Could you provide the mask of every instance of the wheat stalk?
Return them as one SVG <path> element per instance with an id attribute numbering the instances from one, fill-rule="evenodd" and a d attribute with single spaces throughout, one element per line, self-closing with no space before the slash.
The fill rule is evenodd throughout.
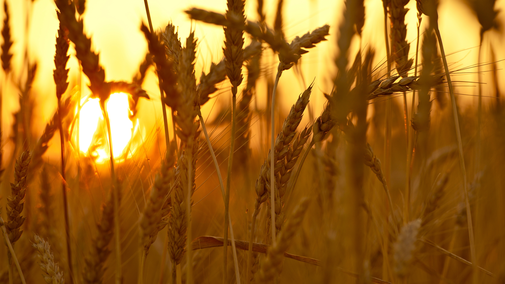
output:
<path id="1" fill-rule="evenodd" d="M 2 230 L 2 234 L 4 237 L 4 241 L 9 251 L 9 258 L 13 258 L 12 259 L 20 276 L 22 284 L 26 284 L 26 282 L 21 268 L 11 242 L 10 242 L 8 234 L 9 234 L 6 229 L 6 224 L 3 218 L 0 215 L 0 229 Z M 8 277 L 8 281 L 12 284 L 12 272 L 9 267 Z"/>
<path id="2" fill-rule="evenodd" d="M 64 116 L 62 116 L 63 112 L 61 99 L 63 94 L 65 93 L 68 86 L 68 69 L 65 68 L 69 58 L 68 54 L 69 44 L 63 29 L 62 23 L 60 21 L 58 32 L 58 36 L 56 39 L 56 50 L 54 59 L 55 67 L 53 74 L 54 81 L 56 85 L 56 95 L 58 102 L 58 117 L 57 121 L 60 134 L 60 151 L 61 173 L 62 181 L 61 186 L 62 190 L 65 227 L 66 244 L 67 252 L 67 259 L 70 271 L 70 282 L 73 283 L 73 278 L 72 253 L 70 241 L 70 230 L 68 210 L 68 203 L 66 187 L 65 160 L 65 138 L 62 121 Z M 58 12 L 59 19 L 62 16 Z"/>
<path id="3" fill-rule="evenodd" d="M 233 163 L 233 155 L 235 148 L 236 126 L 236 105 L 237 87 L 241 84 L 243 77 L 241 68 L 243 63 L 243 48 L 244 42 L 243 35 L 243 31 L 240 27 L 228 26 L 224 28 L 225 39 L 223 52 L 225 59 L 226 72 L 232 86 L 231 90 L 232 94 L 232 101 L 231 116 L 232 122 L 230 150 L 229 149 L 227 176 L 225 197 L 224 222 L 224 240 L 223 251 L 224 255 L 223 272 L 223 283 L 227 283 L 227 262 L 228 256 L 227 252 L 228 244 L 228 230 L 229 208 L 229 203 L 231 187 L 231 179 Z M 245 22 L 244 8 L 245 4 L 245 0 L 227 0 L 227 7 L 226 18 L 236 17 L 242 26 Z M 240 278 L 237 264 L 235 268 L 236 281 L 240 284 Z"/>
<path id="4" fill-rule="evenodd" d="M 440 32 L 438 24 L 438 12 L 437 10 L 438 2 L 436 1 L 417 0 L 418 10 L 430 17 L 430 24 L 434 29 L 442 56 L 445 73 L 451 99 L 451 103 L 457 141 L 458 145 L 460 170 L 463 180 L 463 188 L 465 199 L 465 204 L 469 218 L 467 218 L 468 230 L 470 244 L 471 260 L 473 265 L 472 282 L 474 284 L 478 282 L 478 270 L 477 255 L 475 245 L 475 240 L 471 209 L 469 199 L 466 168 L 465 163 L 463 149 L 459 120 L 459 116 L 452 81 L 450 75 L 446 57 Z"/>

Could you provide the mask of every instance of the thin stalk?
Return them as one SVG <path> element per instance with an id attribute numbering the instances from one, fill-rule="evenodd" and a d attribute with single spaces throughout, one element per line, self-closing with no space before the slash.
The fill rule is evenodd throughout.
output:
<path id="1" fill-rule="evenodd" d="M 22 284 L 26 284 L 26 282 L 19 263 L 12 245 L 8 237 L 8 235 L 6 229 L 4 225 L 5 224 L 4 220 L 0 215 L 0 225 L 4 238 L 5 244 L 7 245 L 9 252 L 9 258 L 13 261 L 15 265 L 21 280 Z M 12 272 L 10 268 L 9 273 L 9 280 L 12 284 L 13 279 L 11 276 Z M 9 266 L 12 267 L 12 265 Z"/>
<path id="2" fill-rule="evenodd" d="M 209 137 L 205 124 L 203 117 L 200 110 L 198 110 L 198 114 L 201 124 L 207 143 L 217 173 L 223 200 L 225 200 L 226 196 L 224 184 L 218 162 Z M 240 284 L 240 274 L 238 264 L 234 234 L 230 215 L 228 215 L 228 220 L 230 231 L 231 240 L 233 256 L 235 269 L 236 281 L 239 284 Z"/>
<path id="3" fill-rule="evenodd" d="M 482 95 L 481 72 L 481 60 L 482 52 L 483 34 L 481 31 L 480 38 L 478 57 L 478 66 L 477 64 L 478 72 L 477 71 L 478 79 L 478 117 L 477 124 L 476 143 L 474 172 L 474 176 L 480 170 L 481 154 L 481 136 L 482 114 Z"/>
<path id="4" fill-rule="evenodd" d="M 233 162 L 233 156 L 235 143 L 236 127 L 236 103 L 237 87 L 232 85 L 232 102 L 231 117 L 232 121 L 231 138 L 229 156 L 228 160 L 227 179 L 225 197 L 225 211 L 224 234 L 224 241 L 223 245 L 224 259 L 223 283 L 227 283 L 227 262 L 228 232 L 228 224 L 227 220 L 230 219 L 229 212 L 230 186 L 231 188 L 231 177 Z"/>
<path id="5" fill-rule="evenodd" d="M 12 255 L 13 255 L 10 251 L 7 253 L 8 259 L 8 264 L 9 268 L 8 272 L 9 278 L 9 284 L 14 284 L 14 268 L 12 262 L 13 262 L 13 258 Z"/>
<path id="6" fill-rule="evenodd" d="M 69 272 L 70 282 L 74 284 L 73 277 L 72 254 L 71 252 L 70 233 L 69 218 L 68 209 L 68 203 L 66 187 L 65 161 L 65 155 L 64 157 L 65 149 L 65 137 L 62 124 L 62 119 L 61 98 L 58 98 L 58 124 L 60 135 L 60 141 L 61 151 L 60 155 L 61 161 L 61 182 L 63 198 L 63 204 L 65 227 L 65 235 L 66 239 L 67 255 L 69 268 Z"/>
<path id="7" fill-rule="evenodd" d="M 111 187 L 112 194 L 113 198 L 114 208 L 114 227 L 115 243 L 116 259 L 116 263 L 115 284 L 122 284 L 122 274 L 121 255 L 120 234 L 119 211 L 119 201 L 118 199 L 119 195 L 117 191 L 115 171 L 114 160 L 111 131 L 110 122 L 108 114 L 105 108 L 105 102 L 101 102 L 101 106 L 104 117 L 106 122 L 109 146 L 110 156 Z"/>
<path id="8" fill-rule="evenodd" d="M 409 169 L 410 161 L 409 156 L 410 150 L 409 146 L 411 143 L 411 133 L 409 123 L 409 118 L 408 107 L 407 96 L 406 92 L 403 92 L 404 106 L 404 119 L 407 141 L 407 150 L 406 171 L 406 185 L 405 189 L 406 193 L 404 207 L 404 221 L 407 222 L 409 221 L 410 209 L 410 187 L 408 186 L 409 182 Z"/>
<path id="9" fill-rule="evenodd" d="M 188 173 L 187 177 L 188 179 L 188 186 L 186 192 L 186 210 L 187 226 L 186 257 L 186 283 L 193 284 L 193 262 L 192 239 L 192 231 L 191 208 L 191 195 L 193 187 L 193 146 L 194 140 L 192 136 L 188 145 L 187 165 Z"/>
<path id="10" fill-rule="evenodd" d="M 250 283 L 251 274 L 250 276 L 252 261 L 252 249 L 255 231 L 256 220 L 259 213 L 259 207 L 260 209 L 259 205 L 257 208 L 256 206 L 252 216 L 251 233 L 249 239 L 248 254 L 247 258 L 246 273 L 246 284 Z"/>
<path id="11" fill-rule="evenodd" d="M 163 90 L 161 86 L 161 78 L 159 74 L 158 73 L 158 77 L 160 84 L 158 84 L 160 93 L 162 110 L 163 116 L 164 127 L 165 137 L 166 147 L 166 151 L 168 151 L 170 143 L 169 133 L 168 128 L 168 122 L 166 109 L 165 104 L 164 102 L 165 98 Z M 153 33 L 153 27 L 149 8 L 148 1 L 149 0 L 144 0 L 144 4 L 148 21 L 150 32 Z"/>
<path id="12" fill-rule="evenodd" d="M 435 33 L 436 33 L 442 57 L 447 81 L 451 98 L 451 103 L 453 111 L 453 115 L 455 126 L 456 136 L 458 145 L 459 159 L 460 168 L 463 179 L 463 183 L 465 203 L 466 208 L 467 212 L 467 218 L 468 230 L 470 245 L 471 259 L 473 271 L 472 276 L 472 283 L 475 284 L 478 282 L 478 265 L 476 255 L 474 234 L 472 216 L 469 198 L 466 169 L 464 160 L 462 140 L 457 107 L 453 88 L 452 83 L 449 72 L 448 66 L 442 41 L 441 36 L 438 25 L 437 23 L 435 26 Z"/>
<path id="13" fill-rule="evenodd" d="M 172 261 L 172 276 L 171 280 L 172 282 L 170 283 L 175 284 L 177 283 L 177 266 L 174 261 L 173 263 Z"/>
<path id="14" fill-rule="evenodd" d="M 176 272 L 178 272 L 174 275 L 176 275 L 176 283 L 178 284 L 182 284 L 182 269 L 181 264 L 178 264 L 176 267 Z"/>
<path id="15" fill-rule="evenodd" d="M 390 155 L 391 153 L 391 110 L 391 98 L 387 98 L 386 101 L 385 118 L 386 126 L 384 138 L 384 163 L 384 174 L 385 180 L 387 185 L 389 185 L 390 177 L 391 159 Z M 388 29 L 388 15 L 387 6 L 385 0 L 383 0 L 384 23 L 385 41 L 386 50 L 387 68 L 387 76 L 390 77 L 391 73 L 391 64 L 389 44 Z M 383 263 L 386 265 L 383 265 L 382 274 L 383 279 L 388 280 L 388 275 L 389 259 L 388 261 L 389 238 L 385 236 L 384 241 Z M 390 206 L 386 206 L 386 214 L 389 215 L 391 210 Z M 389 203 L 391 203 L 391 199 L 388 190 L 388 195 Z"/>
<path id="16" fill-rule="evenodd" d="M 411 184 L 411 180 L 413 161 L 414 142 L 417 138 L 417 135 L 415 131 L 411 131 L 409 137 L 408 143 L 407 162 L 407 169 L 406 184 L 407 192 L 409 192 L 410 197 Z M 416 43 L 415 62 L 414 76 L 417 77 L 418 69 L 418 57 L 420 37 L 420 28 L 422 20 L 422 14 L 418 14 L 417 37 Z M 413 117 L 415 112 L 416 89 L 412 91 L 411 113 L 411 117 Z M 412 127 L 409 122 L 408 128 Z M 410 137 L 413 135 L 415 137 Z"/>
<path id="17" fill-rule="evenodd" d="M 270 164 L 270 185 L 271 217 L 272 245 L 276 245 L 276 239 L 275 216 L 275 156 L 275 95 L 279 80 L 282 74 L 282 70 L 281 63 L 279 63 L 277 73 L 274 84 L 272 93 L 271 110 L 271 146 L 270 151 L 271 155 Z"/>
<path id="18" fill-rule="evenodd" d="M 139 268 L 138 283 L 141 284 L 143 284 L 144 272 L 144 268 L 146 256 L 146 252 L 142 252 L 141 257 L 140 255 Z"/>

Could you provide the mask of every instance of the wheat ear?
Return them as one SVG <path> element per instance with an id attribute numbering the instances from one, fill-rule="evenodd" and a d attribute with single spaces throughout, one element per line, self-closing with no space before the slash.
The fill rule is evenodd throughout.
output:
<path id="1" fill-rule="evenodd" d="M 143 283 L 144 263 L 149 251 L 149 248 L 156 239 L 159 231 L 166 225 L 162 219 L 166 216 L 165 211 L 168 211 L 170 204 L 170 200 L 168 199 L 171 186 L 175 178 L 175 170 L 174 166 L 175 160 L 175 146 L 168 149 L 166 157 L 161 166 L 160 172 L 156 177 L 150 196 L 139 222 L 140 230 L 140 245 L 144 253 L 140 256 L 139 269 L 139 279 L 138 283 Z"/>
<path id="2" fill-rule="evenodd" d="M 283 124 L 282 129 L 279 133 L 275 142 L 274 147 L 271 148 L 267 158 L 261 168 L 260 173 L 256 181 L 255 189 L 257 197 L 256 198 L 255 207 L 252 218 L 252 227 L 249 241 L 248 264 L 247 272 L 250 270 L 252 255 L 252 241 L 254 237 L 256 220 L 261 204 L 266 202 L 270 193 L 272 207 L 274 207 L 271 211 L 271 218 L 273 216 L 271 229 L 274 236 L 277 231 L 275 221 L 276 212 L 275 209 L 275 195 L 279 196 L 279 188 L 274 185 L 278 182 L 276 176 L 285 165 L 285 158 L 289 151 L 289 146 L 293 140 L 296 134 L 296 130 L 302 118 L 304 110 L 308 104 L 313 85 L 310 85 L 301 95 L 291 109 Z M 280 215 L 281 209 L 278 205 L 278 215 Z M 272 179 L 272 171 L 274 172 L 274 178 Z M 281 200 L 277 198 L 279 205 Z M 269 169 L 273 169 L 272 170 L 269 174 Z"/>
<path id="3" fill-rule="evenodd" d="M 43 277 L 46 283 L 51 284 L 63 284 L 64 282 L 63 272 L 61 272 L 59 266 L 55 263 L 53 254 L 50 248 L 49 243 L 37 235 L 35 235 L 34 240 L 33 246 L 37 251 L 37 255 L 39 262 L 40 267 L 43 272 Z"/>
<path id="4" fill-rule="evenodd" d="M 394 271 L 395 275 L 401 278 L 405 278 L 408 274 L 410 264 L 414 258 L 416 247 L 416 243 L 421 223 L 421 219 L 417 219 L 406 224 L 401 230 L 397 240 L 393 246 L 394 264 Z"/>
<path id="5" fill-rule="evenodd" d="M 3 40 L 1 47 L 1 52 L 0 59 L 2 64 L 2 68 L 4 71 L 5 76 L 4 78 L 4 82 L 2 85 L 2 92 L 0 95 L 0 136 L 2 132 L 3 102 L 3 97 L 6 92 L 6 87 L 8 79 L 9 74 L 11 69 L 11 60 L 13 55 L 9 52 L 13 44 L 10 32 L 10 27 L 9 23 L 10 17 L 7 1 L 4 1 L 4 10 L 5 18 L 3 22 L 3 27 L 1 33 Z M 0 158 L 2 155 L 2 149 L 0 149 Z M 1 136 L 0 141 L 1 143 Z M 0 162 L 1 165 L 1 159 Z"/>

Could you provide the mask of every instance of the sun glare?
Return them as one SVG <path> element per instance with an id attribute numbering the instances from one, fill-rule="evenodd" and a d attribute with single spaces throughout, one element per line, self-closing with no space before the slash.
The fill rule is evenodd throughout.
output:
<path id="1" fill-rule="evenodd" d="M 110 156 L 109 151 L 106 125 L 100 108 L 99 99 L 87 99 L 81 102 L 83 104 L 80 111 L 79 128 L 78 134 L 74 133 L 74 143 L 79 142 L 78 146 L 81 152 L 86 156 L 95 157 L 97 162 L 101 163 L 109 160 Z M 124 93 L 115 93 L 111 95 L 106 103 L 106 110 L 110 119 L 111 132 L 114 158 L 118 161 L 124 160 L 126 151 L 130 157 L 136 148 L 131 144 L 132 139 L 138 128 L 138 119 L 134 124 L 130 118 L 131 112 L 129 108 L 128 95 Z"/>

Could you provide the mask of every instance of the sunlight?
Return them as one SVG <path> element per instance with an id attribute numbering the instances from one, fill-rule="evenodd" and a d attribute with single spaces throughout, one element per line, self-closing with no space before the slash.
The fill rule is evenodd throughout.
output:
<path id="1" fill-rule="evenodd" d="M 106 125 L 100 108 L 99 99 L 85 99 L 80 103 L 84 103 L 80 111 L 78 143 L 80 150 L 84 156 L 88 156 L 96 158 L 96 162 L 101 163 L 108 161 L 110 156 L 109 153 Z M 115 93 L 111 95 L 106 103 L 106 109 L 109 115 L 111 128 L 111 133 L 113 144 L 113 152 L 115 160 L 120 161 L 124 160 L 126 151 L 129 151 L 128 156 L 135 152 L 136 148 L 131 145 L 132 138 L 138 129 L 138 120 L 134 124 L 130 119 L 131 112 L 129 108 L 128 95 L 124 93 Z M 77 132 L 74 136 L 74 142 L 77 142 Z M 79 110 L 76 109 L 76 115 Z"/>

